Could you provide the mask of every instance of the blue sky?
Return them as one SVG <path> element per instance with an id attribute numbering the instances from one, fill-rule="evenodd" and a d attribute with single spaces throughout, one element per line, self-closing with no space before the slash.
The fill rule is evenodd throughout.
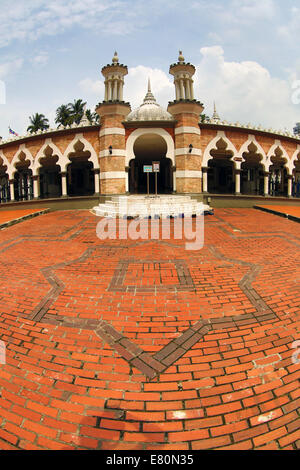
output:
<path id="1" fill-rule="evenodd" d="M 125 78 L 124 97 L 134 108 L 140 104 L 146 92 L 148 75 L 150 77 L 154 94 L 158 102 L 164 106 L 175 97 L 173 82 L 168 72 L 170 64 L 176 62 L 180 48 L 186 59 L 197 67 L 195 78 L 195 95 L 205 106 L 205 113 L 211 115 L 214 99 L 221 118 L 231 122 L 260 124 L 268 128 L 292 130 L 294 123 L 300 120 L 300 105 L 292 101 L 293 85 L 300 77 L 299 39 L 300 33 L 300 8 L 297 0 L 190 0 L 186 2 L 175 0 L 16 0 L 0 0 L 0 78 L 6 89 L 6 104 L 0 104 L 0 135 L 7 138 L 9 124 L 18 134 L 24 134 L 29 123 L 29 116 L 36 112 L 45 114 L 54 128 L 55 109 L 61 104 L 81 98 L 88 102 L 90 109 L 103 100 L 104 90 L 101 67 L 111 62 L 114 51 L 118 52 L 120 62 L 128 65 L 129 73 Z"/>

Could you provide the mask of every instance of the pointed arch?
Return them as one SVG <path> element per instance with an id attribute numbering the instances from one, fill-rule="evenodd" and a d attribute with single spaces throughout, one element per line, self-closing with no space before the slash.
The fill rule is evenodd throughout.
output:
<path id="1" fill-rule="evenodd" d="M 10 176 L 11 179 L 13 176 L 13 175 L 17 170 L 15 166 L 18 161 L 19 161 L 19 157 L 21 153 L 24 153 L 26 157 L 27 158 L 25 159 L 30 161 L 29 169 L 33 170 L 34 162 L 33 156 L 32 155 L 30 151 L 26 148 L 25 144 L 21 144 L 19 147 L 19 148 L 16 153 L 15 153 L 11 162 L 10 169 L 11 172 L 9 176 Z"/>
<path id="2" fill-rule="evenodd" d="M 300 145 L 297 145 L 297 148 L 292 157 L 290 167 L 291 173 L 292 173 L 295 167 L 295 164 L 298 159 L 298 157 L 300 154 Z"/>
<path id="3" fill-rule="evenodd" d="M 62 167 L 63 158 L 63 154 L 62 153 L 59 149 L 53 142 L 51 138 L 47 138 L 49 139 L 46 139 L 43 145 L 40 149 L 35 158 L 35 159 L 33 167 L 33 175 L 37 175 L 38 169 L 42 166 L 41 163 L 41 159 L 45 157 L 45 151 L 49 146 L 53 151 L 53 155 L 57 155 L 58 156 L 58 160 L 57 164 L 61 166 Z"/>
<path id="4" fill-rule="evenodd" d="M 93 168 L 95 169 L 99 169 L 99 160 L 96 152 L 94 148 L 90 142 L 84 137 L 82 133 L 79 134 L 76 134 L 74 138 L 70 143 L 66 149 L 62 157 L 62 171 L 66 171 L 66 169 L 67 165 L 71 163 L 70 162 L 69 155 L 74 152 L 75 146 L 76 144 L 81 143 L 84 145 L 83 151 L 88 151 L 90 152 L 90 156 L 88 160 L 93 163 Z"/>
<path id="5" fill-rule="evenodd" d="M 231 151 L 233 154 L 230 160 L 234 160 L 233 159 L 238 153 L 233 143 L 226 136 L 225 132 L 223 131 L 218 131 L 216 136 L 210 141 L 205 150 L 203 156 L 202 166 L 207 168 L 208 162 L 209 160 L 213 158 L 211 154 L 209 153 L 213 150 L 217 150 L 217 143 L 221 140 L 222 140 L 227 144 L 226 149 L 226 151 Z"/>
<path id="6" fill-rule="evenodd" d="M 263 165 L 265 170 L 269 165 L 269 164 L 267 160 L 267 156 L 265 152 L 261 146 L 258 142 L 255 137 L 255 135 L 249 134 L 248 136 L 248 140 L 243 144 L 238 153 L 238 157 L 243 159 L 243 163 L 246 160 L 243 158 L 243 154 L 248 152 L 249 148 L 248 150 L 249 145 L 253 144 L 256 146 L 258 155 L 262 155 L 262 159 L 260 163 L 261 164 Z"/>
<path id="7" fill-rule="evenodd" d="M 284 167 L 288 170 L 288 174 L 290 174 L 290 159 L 286 151 L 282 145 L 280 140 L 276 140 L 269 150 L 267 155 L 268 165 L 268 170 L 271 165 L 272 165 L 271 158 L 272 157 L 275 155 L 275 151 L 276 151 L 278 147 L 281 151 L 282 153 L 282 157 L 287 161 L 284 163 Z"/>
<path id="8" fill-rule="evenodd" d="M 6 171 L 10 179 L 11 177 L 12 171 L 12 167 L 10 162 L 9 162 L 7 158 L 4 154 L 3 150 L 1 148 L 0 153 L 0 158 L 2 159 L 3 163 L 3 165 L 7 166 L 7 170 Z"/>

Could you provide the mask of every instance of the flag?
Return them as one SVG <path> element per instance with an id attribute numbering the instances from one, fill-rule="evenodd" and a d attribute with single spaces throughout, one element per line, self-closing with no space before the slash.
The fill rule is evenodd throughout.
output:
<path id="1" fill-rule="evenodd" d="M 18 136 L 18 134 L 10 128 L 10 127 L 9 125 L 9 133 L 14 135 L 17 136 Z"/>

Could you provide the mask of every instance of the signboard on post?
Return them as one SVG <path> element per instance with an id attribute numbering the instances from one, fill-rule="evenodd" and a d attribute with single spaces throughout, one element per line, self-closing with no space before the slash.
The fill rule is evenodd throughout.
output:
<path id="1" fill-rule="evenodd" d="M 144 165 L 143 168 L 143 172 L 146 173 L 152 173 L 153 169 L 152 170 L 152 165 Z"/>
<path id="2" fill-rule="evenodd" d="M 160 164 L 159 160 L 158 162 L 154 161 L 156 162 L 152 162 L 152 166 L 154 174 L 155 173 L 160 172 Z"/>
<path id="3" fill-rule="evenodd" d="M 152 173 L 152 165 L 143 165 L 143 172 L 147 174 L 147 193 L 149 196 L 149 173 Z"/>
<path id="4" fill-rule="evenodd" d="M 157 195 L 157 173 L 159 173 L 160 169 L 160 162 L 158 161 L 153 161 L 152 163 L 153 171 L 155 174 L 155 195 Z"/>

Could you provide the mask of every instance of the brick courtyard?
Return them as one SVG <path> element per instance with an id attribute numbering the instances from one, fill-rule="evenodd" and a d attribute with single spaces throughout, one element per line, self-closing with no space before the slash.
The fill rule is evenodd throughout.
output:
<path id="1" fill-rule="evenodd" d="M 300 232 L 298 223 L 253 209 L 215 209 L 215 216 L 205 216 L 205 245 L 201 251 L 185 251 L 184 240 L 101 240 L 96 237 L 97 217 L 85 210 L 52 212 L 4 229 L 0 233 L 1 266 L 0 337 L 6 344 L 6 365 L 0 365 L 0 449 L 111 449 L 115 450 L 164 449 L 190 450 L 203 449 L 300 449 L 300 366 L 292 358 L 296 351 L 294 341 L 300 340 L 300 267 L 299 262 Z"/>

